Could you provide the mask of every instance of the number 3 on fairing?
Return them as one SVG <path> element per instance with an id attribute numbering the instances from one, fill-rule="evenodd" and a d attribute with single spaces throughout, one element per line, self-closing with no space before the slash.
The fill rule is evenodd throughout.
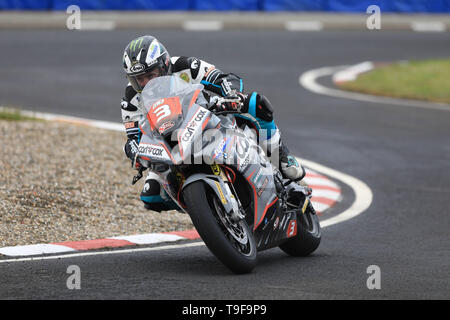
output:
<path id="1" fill-rule="evenodd" d="M 155 127 L 159 128 L 159 124 L 163 119 L 167 118 L 171 118 L 175 117 L 181 113 L 181 107 L 180 102 L 178 97 L 169 97 L 171 98 L 166 98 L 159 100 L 151 105 L 147 117 L 153 130 Z"/>
<path id="2" fill-rule="evenodd" d="M 153 110 L 153 113 L 156 115 L 157 119 L 156 123 L 158 123 L 163 119 L 171 115 L 171 110 L 169 105 L 165 104 L 157 107 Z"/>

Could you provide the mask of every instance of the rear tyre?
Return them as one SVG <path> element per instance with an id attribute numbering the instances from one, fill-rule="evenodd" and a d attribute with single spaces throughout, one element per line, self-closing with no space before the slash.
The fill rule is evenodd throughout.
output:
<path id="1" fill-rule="evenodd" d="M 301 257 L 308 256 L 317 249 L 320 243 L 321 239 L 321 227 L 317 216 L 310 202 L 306 210 L 303 214 L 300 209 L 297 218 L 298 222 L 297 235 L 279 246 L 283 251 L 289 255 L 294 256 Z"/>
<path id="2" fill-rule="evenodd" d="M 241 220 L 237 222 L 230 221 L 222 206 L 220 201 L 214 192 L 209 189 L 209 187 L 205 188 L 205 183 L 202 181 L 196 181 L 183 188 L 183 197 L 189 214 L 196 229 L 210 251 L 226 266 L 232 271 L 237 274 L 242 274 L 251 272 L 256 265 L 257 261 L 257 253 L 256 246 L 252 232 L 245 220 Z"/>

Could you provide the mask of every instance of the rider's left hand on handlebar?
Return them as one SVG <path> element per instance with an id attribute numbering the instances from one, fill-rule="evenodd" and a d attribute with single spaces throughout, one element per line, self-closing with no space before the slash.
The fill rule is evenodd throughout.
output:
<path id="1" fill-rule="evenodd" d="M 230 92 L 227 96 L 223 97 L 212 97 L 211 99 L 212 109 L 216 111 L 233 111 L 240 112 L 240 110 L 243 104 L 246 100 L 248 96 L 240 92 Z"/>
<path id="2" fill-rule="evenodd" d="M 247 95 L 244 94 L 240 92 L 231 92 L 230 94 L 225 97 L 225 99 L 230 100 L 234 100 L 236 101 L 231 101 L 225 102 L 225 108 L 226 110 L 235 111 L 240 111 L 242 105 L 245 101 L 247 99 Z"/>

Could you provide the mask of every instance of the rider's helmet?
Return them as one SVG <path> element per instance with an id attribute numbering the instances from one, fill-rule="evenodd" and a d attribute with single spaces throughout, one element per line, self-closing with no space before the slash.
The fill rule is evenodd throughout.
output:
<path id="1" fill-rule="evenodd" d="M 170 74 L 171 70 L 170 55 L 164 46 L 154 37 L 149 35 L 145 35 L 133 40 L 126 46 L 123 57 L 123 64 L 124 70 L 130 83 L 135 90 L 140 93 L 147 82 L 153 78 Z"/>

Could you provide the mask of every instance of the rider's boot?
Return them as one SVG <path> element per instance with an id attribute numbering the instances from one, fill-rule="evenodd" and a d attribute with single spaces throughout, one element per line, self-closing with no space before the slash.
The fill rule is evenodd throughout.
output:
<path id="1" fill-rule="evenodd" d="M 140 195 L 140 199 L 143 201 L 145 209 L 159 212 L 164 211 L 170 210 L 177 209 L 177 207 L 164 190 L 161 185 L 161 178 L 154 172 L 150 171 L 147 176 L 144 185 L 143 189 Z"/>
<path id="2" fill-rule="evenodd" d="M 263 149 L 270 158 L 273 164 L 277 166 L 281 172 L 283 176 L 283 178 L 292 180 L 298 182 L 303 179 L 306 173 L 304 169 L 298 162 L 294 156 L 290 154 L 289 150 L 286 146 L 281 140 L 280 130 L 277 127 L 273 132 L 268 139 L 261 141 L 260 142 Z"/>
<path id="3" fill-rule="evenodd" d="M 280 170 L 284 178 L 292 180 L 298 182 L 303 179 L 306 173 L 304 169 L 298 162 L 294 156 L 290 155 L 289 151 L 285 144 L 280 141 Z"/>

